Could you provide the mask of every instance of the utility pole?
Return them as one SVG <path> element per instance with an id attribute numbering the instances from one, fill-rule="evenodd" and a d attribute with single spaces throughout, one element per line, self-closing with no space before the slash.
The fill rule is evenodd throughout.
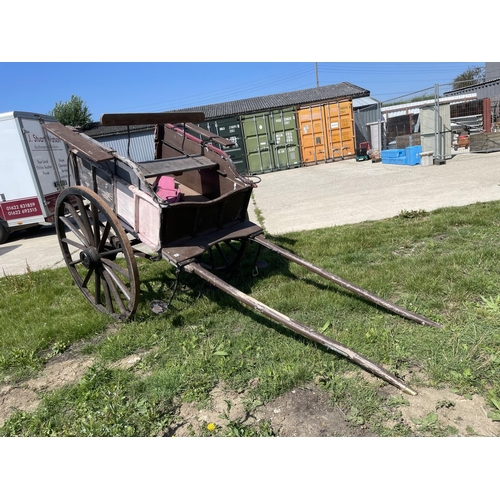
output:
<path id="1" fill-rule="evenodd" d="M 316 87 L 319 87 L 319 83 L 318 68 L 318 63 L 315 63 L 316 82 Z"/>

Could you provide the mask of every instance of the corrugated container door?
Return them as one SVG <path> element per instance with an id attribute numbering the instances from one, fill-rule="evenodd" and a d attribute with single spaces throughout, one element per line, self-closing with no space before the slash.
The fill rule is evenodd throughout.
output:
<path id="1" fill-rule="evenodd" d="M 256 115 L 248 115 L 240 117 L 240 122 L 242 127 L 248 167 L 250 173 L 261 173 L 273 170 L 274 165 L 270 142 L 270 137 L 269 116 L 266 114 L 260 114 Z"/>
<path id="2" fill-rule="evenodd" d="M 293 108 L 271 111 L 270 118 L 270 122 L 273 128 L 273 141 L 275 164 L 276 168 L 281 169 L 293 168 L 300 166 L 301 162 L 299 146 L 299 139 L 298 135 L 296 114 Z"/>
<path id="3" fill-rule="evenodd" d="M 237 170 L 241 174 L 248 174 L 248 169 L 244 149 L 244 142 L 240 124 L 238 117 L 229 117 L 200 123 L 199 126 L 226 139 L 230 140 L 236 145 L 226 147 L 218 145 L 232 160 Z"/>
<path id="4" fill-rule="evenodd" d="M 299 125 L 302 161 L 305 163 L 316 163 L 327 160 L 328 151 L 325 143 L 324 118 L 322 110 L 320 106 L 299 109 L 297 114 Z"/>
<path id="5" fill-rule="evenodd" d="M 328 159 L 343 158 L 347 156 L 351 156 L 355 154 L 354 125 L 352 102 L 346 100 L 345 102 L 325 104 L 323 107 L 327 133 Z"/>

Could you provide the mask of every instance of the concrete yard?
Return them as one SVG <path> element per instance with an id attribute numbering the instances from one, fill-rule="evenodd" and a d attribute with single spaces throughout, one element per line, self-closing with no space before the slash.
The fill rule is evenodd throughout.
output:
<path id="1" fill-rule="evenodd" d="M 405 166 L 348 160 L 309 166 L 285 171 L 263 174 L 254 195 L 255 204 L 262 214 L 266 231 L 271 234 L 276 234 L 384 219 L 398 215 L 403 210 L 422 210 L 430 211 L 442 207 L 467 205 L 477 202 L 500 200 L 500 152 L 486 154 L 472 153 L 457 154 L 443 165 L 421 166 Z"/>
<path id="2" fill-rule="evenodd" d="M 466 152 L 455 156 L 442 165 L 422 166 L 404 166 L 349 160 L 332 162 L 260 175 L 261 182 L 254 191 L 249 213 L 251 220 L 258 223 L 254 208 L 258 208 L 264 220 L 263 225 L 268 233 L 277 234 L 383 219 L 398 215 L 403 210 L 432 210 L 443 207 L 468 205 L 473 203 L 500 200 L 500 152 L 488 153 L 470 153 Z M 28 269 L 35 270 L 64 266 L 54 227 L 43 227 L 35 234 L 23 231 L 12 235 L 8 242 L 0 246 L 0 276 L 25 273 Z"/>

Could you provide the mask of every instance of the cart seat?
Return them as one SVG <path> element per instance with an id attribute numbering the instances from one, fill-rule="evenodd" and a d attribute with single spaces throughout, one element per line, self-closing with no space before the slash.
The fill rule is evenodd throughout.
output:
<path id="1" fill-rule="evenodd" d="M 180 201 L 181 195 L 180 189 L 176 188 L 175 182 L 174 178 L 164 175 L 159 177 L 156 190 L 156 194 L 163 200 L 169 203 L 172 203 Z"/>

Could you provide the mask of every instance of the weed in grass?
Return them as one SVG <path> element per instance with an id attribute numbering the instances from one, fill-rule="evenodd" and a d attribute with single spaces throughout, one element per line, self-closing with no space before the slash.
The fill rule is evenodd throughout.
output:
<path id="1" fill-rule="evenodd" d="M 365 420 L 361 414 L 359 409 L 353 406 L 345 417 L 347 421 L 355 425 L 363 425 L 365 422 Z"/>
<path id="2" fill-rule="evenodd" d="M 417 418 L 411 419 L 415 424 L 420 432 L 429 432 L 434 433 L 439 431 L 439 423 L 438 414 L 432 412 L 422 418 Z"/>
<path id="3" fill-rule="evenodd" d="M 500 295 L 495 296 L 497 297 L 485 297 L 481 296 L 481 299 L 483 304 L 482 305 L 487 311 L 496 313 L 500 312 Z"/>
<path id="4" fill-rule="evenodd" d="M 442 401 L 438 401 L 436 405 L 436 410 L 443 408 L 449 409 L 454 407 L 455 405 L 455 403 L 451 401 L 447 400 L 440 400 Z"/>
<path id="5" fill-rule="evenodd" d="M 402 395 L 398 394 L 397 396 L 393 396 L 389 397 L 386 403 L 386 405 L 390 408 L 394 407 L 407 406 L 410 404 L 407 398 L 406 398 Z"/>
<path id="6" fill-rule="evenodd" d="M 0 354 L 0 370 L 7 371 L 13 368 L 19 369 L 24 373 L 39 369 L 43 364 L 43 360 L 32 350 L 19 348 L 15 348 Z"/>
<path id="7" fill-rule="evenodd" d="M 493 392 L 495 391 L 489 391 L 488 398 L 489 403 L 495 408 L 492 411 L 488 412 L 488 418 L 490 418 L 494 421 L 500 421 L 500 396 L 498 396 Z"/>
<path id="8" fill-rule="evenodd" d="M 428 212 L 422 209 L 416 210 L 409 210 L 403 209 L 396 217 L 400 219 L 420 219 L 428 216 L 429 214 Z"/>
<path id="9" fill-rule="evenodd" d="M 418 432 L 427 435 L 438 437 L 453 436 L 457 434 L 457 429 L 453 427 L 449 426 L 444 427 L 440 425 L 439 418 L 436 412 L 431 412 L 422 418 L 413 418 L 412 421 L 417 427 Z"/>
<path id="10" fill-rule="evenodd" d="M 221 433 L 225 437 L 274 437 L 275 433 L 272 429 L 270 422 L 266 421 L 260 421 L 256 426 L 244 423 L 244 418 L 231 419 L 230 412 L 232 404 L 231 401 L 226 401 L 226 408 L 220 416 L 225 423 Z"/>
<path id="11" fill-rule="evenodd" d="M 26 273 L 19 275 L 8 275 L 4 270 L 3 272 L 5 287 L 4 289 L 10 294 L 16 294 L 22 292 L 29 292 L 35 286 L 36 282 L 33 271 L 31 269 L 28 263 L 26 263 Z"/>
<path id="12" fill-rule="evenodd" d="M 37 410 L 32 413 L 17 411 L 0 430 L 0 436 L 76 436 L 89 437 L 98 436 L 102 437 L 123 436 L 153 436 L 170 424 L 173 418 L 173 408 L 165 401 L 158 400 L 143 394 L 132 375 L 119 370 L 110 370 L 103 367 L 93 366 L 76 386 L 62 389 L 45 396 Z"/>
<path id="13" fill-rule="evenodd" d="M 67 350 L 70 344 L 68 342 L 62 341 L 56 341 L 52 346 L 51 350 L 52 356 L 54 356 L 62 353 Z"/>

